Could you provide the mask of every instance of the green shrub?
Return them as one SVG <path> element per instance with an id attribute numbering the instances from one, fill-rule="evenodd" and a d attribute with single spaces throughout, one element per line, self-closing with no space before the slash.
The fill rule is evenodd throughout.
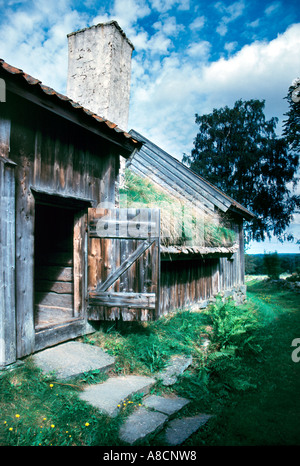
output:
<path id="1" fill-rule="evenodd" d="M 278 255 L 276 251 L 275 253 L 271 253 L 267 254 L 264 255 L 264 266 L 267 272 L 268 277 L 272 279 L 279 279 L 279 278 L 281 271 L 280 260 Z"/>
<path id="2" fill-rule="evenodd" d="M 300 281 L 300 268 L 297 268 L 295 272 L 290 276 L 286 278 L 287 281 L 292 282 L 296 282 Z"/>
<path id="3" fill-rule="evenodd" d="M 222 301 L 221 297 L 217 297 L 215 302 L 206 312 L 210 319 L 213 330 L 211 342 L 219 349 L 224 349 L 229 347 L 234 348 L 239 351 L 249 348 L 254 337 L 254 333 L 259 327 L 259 322 L 254 307 L 248 304 L 243 306 L 237 306 L 233 300 L 229 299 L 224 302 Z"/>
<path id="4" fill-rule="evenodd" d="M 212 330 L 210 339 L 211 343 L 209 349 L 209 353 L 206 360 L 206 369 L 209 374 L 209 382 L 213 390 L 222 388 L 222 390 L 246 390 L 256 388 L 256 384 L 252 383 L 251 378 L 244 366 L 244 356 L 247 354 L 257 355 L 262 349 L 257 340 L 257 331 L 260 327 L 259 319 L 254 307 L 249 304 L 242 306 L 238 306 L 230 299 L 223 302 L 221 298 L 217 296 L 216 303 L 209 308 L 206 312 L 210 319 Z"/>

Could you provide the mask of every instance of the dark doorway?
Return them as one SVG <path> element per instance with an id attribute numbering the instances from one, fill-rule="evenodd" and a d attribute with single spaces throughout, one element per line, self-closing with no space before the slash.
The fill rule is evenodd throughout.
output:
<path id="1" fill-rule="evenodd" d="M 40 204 L 36 204 L 35 219 L 35 327 L 36 331 L 45 328 L 71 321 L 74 319 L 74 291 L 73 268 L 73 252 L 74 220 L 75 210 L 61 207 Z"/>

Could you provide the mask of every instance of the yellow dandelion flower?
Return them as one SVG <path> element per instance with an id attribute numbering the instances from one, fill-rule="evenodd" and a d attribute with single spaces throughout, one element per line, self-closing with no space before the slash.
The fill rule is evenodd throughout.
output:
<path id="1" fill-rule="evenodd" d="M 16 414 L 15 417 L 18 418 L 21 416 L 18 414 Z"/>
<path id="2" fill-rule="evenodd" d="M 90 425 L 87 421 L 85 424 L 85 426 L 89 426 Z"/>
<path id="3" fill-rule="evenodd" d="M 12 431 L 14 429 L 11 427 L 10 426 L 9 431 Z"/>
<path id="4" fill-rule="evenodd" d="M 47 418 L 45 417 L 43 418 L 44 422 Z"/>
<path id="5" fill-rule="evenodd" d="M 53 384 L 49 384 L 49 387 L 52 388 L 53 388 Z"/>
<path id="6" fill-rule="evenodd" d="M 50 427 L 53 428 L 56 426 L 53 424 L 52 423 Z"/>

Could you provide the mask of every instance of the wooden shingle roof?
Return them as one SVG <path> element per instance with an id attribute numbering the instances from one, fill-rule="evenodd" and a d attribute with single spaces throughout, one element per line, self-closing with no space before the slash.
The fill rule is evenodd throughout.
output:
<path id="1" fill-rule="evenodd" d="M 142 142 L 142 147 L 131 156 L 127 163 L 127 167 L 142 176 L 147 176 L 155 183 L 166 189 L 176 197 L 182 198 L 191 203 L 196 207 L 207 212 L 213 212 L 216 206 L 222 212 L 232 211 L 240 215 L 247 220 L 251 220 L 255 215 L 236 201 L 224 193 L 218 188 L 210 183 L 187 167 L 182 163 L 140 134 L 136 130 L 131 130 L 130 133 L 135 140 Z"/>

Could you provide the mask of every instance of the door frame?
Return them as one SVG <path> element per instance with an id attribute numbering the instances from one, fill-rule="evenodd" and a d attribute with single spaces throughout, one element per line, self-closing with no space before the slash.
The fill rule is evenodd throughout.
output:
<path id="1" fill-rule="evenodd" d="M 88 208 L 94 204 L 93 200 L 61 195 L 54 193 L 40 190 L 35 188 L 31 188 L 35 199 L 35 204 L 52 206 L 62 208 L 68 208 L 74 211 L 73 242 L 73 277 L 74 289 L 73 304 L 74 320 L 68 322 L 56 324 L 37 331 L 35 329 L 35 339 L 34 352 L 94 331 L 94 327 L 89 324 L 87 318 L 86 294 L 87 280 L 87 214 Z M 33 283 L 36 278 L 33 277 Z"/>

